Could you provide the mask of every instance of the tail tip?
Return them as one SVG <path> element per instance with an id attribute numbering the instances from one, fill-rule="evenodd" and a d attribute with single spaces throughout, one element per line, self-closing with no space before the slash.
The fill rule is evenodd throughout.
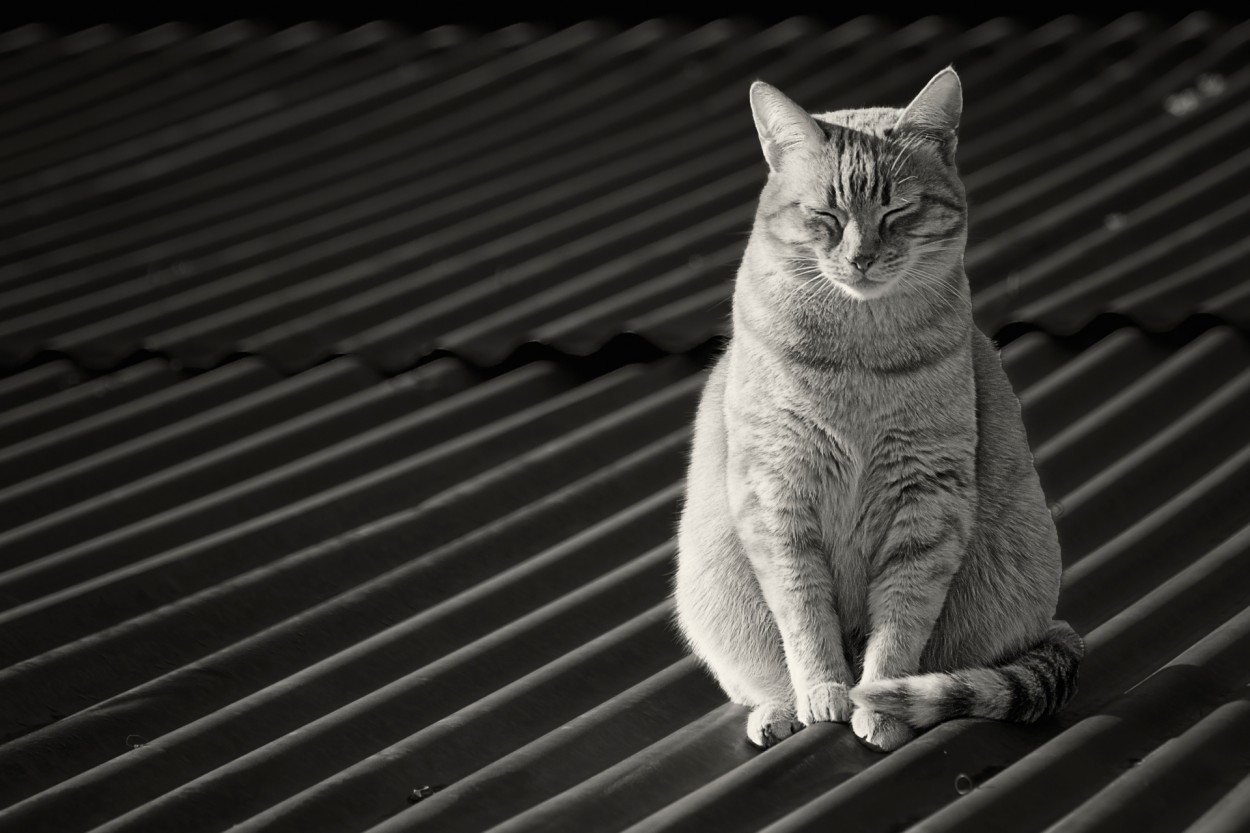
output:
<path id="1" fill-rule="evenodd" d="M 899 715 L 906 713 L 909 698 L 909 692 L 905 681 L 896 679 L 887 679 L 863 683 L 852 688 L 849 693 L 853 703 L 859 707 Z"/>

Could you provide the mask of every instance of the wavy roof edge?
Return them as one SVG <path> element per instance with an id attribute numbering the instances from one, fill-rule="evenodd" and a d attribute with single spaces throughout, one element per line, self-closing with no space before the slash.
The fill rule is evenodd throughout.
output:
<path id="1" fill-rule="evenodd" d="M 0 368 L 0 380 L 52 363 L 66 361 L 86 375 L 94 377 L 116 372 L 146 361 L 161 360 L 176 370 L 198 373 L 220 368 L 242 359 L 256 360 L 282 375 L 292 376 L 334 360 L 350 358 L 382 376 L 396 376 L 442 359 L 454 359 L 475 370 L 491 373 L 503 372 L 533 361 L 565 362 L 576 365 L 616 366 L 627 363 L 651 361 L 660 356 L 699 353 L 724 343 L 730 335 L 727 331 L 690 337 L 672 330 L 662 332 L 633 328 L 588 340 L 558 343 L 530 340 L 497 347 L 477 345 L 458 350 L 438 347 L 421 355 L 416 361 L 399 365 L 358 353 L 336 352 L 292 361 L 261 353 L 237 352 L 210 362 L 196 362 L 176 353 L 146 350 L 135 352 L 119 362 L 101 365 L 83 361 L 81 356 L 54 350 L 40 351 L 22 363 Z M 1072 344 L 1090 344 L 1117 330 L 1126 329 L 1177 342 L 1186 342 L 1211 329 L 1230 328 L 1250 338 L 1250 328 L 1245 321 L 1233 320 L 1214 312 L 1193 313 L 1171 327 L 1151 326 L 1119 312 L 1103 312 L 1079 327 L 1056 328 L 1025 320 L 1009 321 L 995 330 L 980 329 L 1001 348 L 1027 334 L 1038 333 Z"/>

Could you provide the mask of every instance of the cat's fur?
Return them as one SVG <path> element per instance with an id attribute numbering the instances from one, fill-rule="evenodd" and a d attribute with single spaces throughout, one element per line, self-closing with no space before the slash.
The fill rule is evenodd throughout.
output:
<path id="1" fill-rule="evenodd" d="M 967 204 L 953 161 L 963 93 L 953 68 L 940 72 L 905 110 L 882 108 L 837 111 L 813 117 L 763 81 L 751 87 L 752 110 L 770 172 L 735 285 L 732 340 L 707 381 L 698 414 L 680 530 L 675 593 L 677 621 L 690 646 L 735 702 L 751 707 L 747 737 L 765 747 L 813 721 L 849 721 L 858 736 L 876 749 L 895 750 L 924 728 L 954 717 L 975 716 L 1028 722 L 1058 710 L 1073 694 L 1084 643 L 1066 623 L 1053 621 L 1061 570 L 1056 532 L 1033 465 L 1018 405 L 992 343 L 974 326 L 963 263 Z"/>

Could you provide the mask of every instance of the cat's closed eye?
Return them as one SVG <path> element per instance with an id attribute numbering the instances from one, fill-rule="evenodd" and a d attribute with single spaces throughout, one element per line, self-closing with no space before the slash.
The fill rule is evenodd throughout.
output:
<path id="1" fill-rule="evenodd" d="M 836 230 L 842 230 L 844 223 L 838 214 L 830 210 L 819 208 L 808 208 L 810 214 L 814 215 L 823 221 L 831 223 Z"/>
<path id="2" fill-rule="evenodd" d="M 912 206 L 912 202 L 905 202 L 897 206 L 887 209 L 883 214 L 881 218 L 881 228 L 883 229 L 908 212 Z"/>

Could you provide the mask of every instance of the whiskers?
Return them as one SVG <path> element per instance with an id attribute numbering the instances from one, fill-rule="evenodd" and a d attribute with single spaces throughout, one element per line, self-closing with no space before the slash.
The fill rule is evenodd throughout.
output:
<path id="1" fill-rule="evenodd" d="M 904 268 L 902 275 L 907 285 L 914 288 L 940 308 L 955 315 L 970 312 L 970 302 L 964 293 L 960 292 L 958 286 L 947 280 L 950 273 L 916 264 Z"/>
<path id="2" fill-rule="evenodd" d="M 912 264 L 900 267 L 897 275 L 902 285 L 892 291 L 914 289 L 916 294 L 938 309 L 954 314 L 967 314 L 971 302 L 950 277 L 952 268 L 956 268 L 943 253 L 960 251 L 964 241 L 958 236 L 921 243 L 911 247 Z M 837 280 L 825 274 L 816 257 L 807 255 L 793 255 L 783 259 L 787 273 L 797 280 L 795 288 L 796 298 L 804 304 L 821 305 L 838 300 L 856 300 L 838 284 Z"/>
<path id="3" fill-rule="evenodd" d="M 910 246 L 912 253 L 920 255 L 948 251 L 958 250 L 964 247 L 964 243 L 962 239 L 958 237 L 951 237 L 942 239 L 922 242 Z"/>
<path id="4" fill-rule="evenodd" d="M 837 296 L 840 290 L 835 281 L 827 277 L 814 257 L 793 256 L 786 258 L 790 273 L 801 279 L 797 289 L 801 301 L 818 304 L 826 302 Z"/>

